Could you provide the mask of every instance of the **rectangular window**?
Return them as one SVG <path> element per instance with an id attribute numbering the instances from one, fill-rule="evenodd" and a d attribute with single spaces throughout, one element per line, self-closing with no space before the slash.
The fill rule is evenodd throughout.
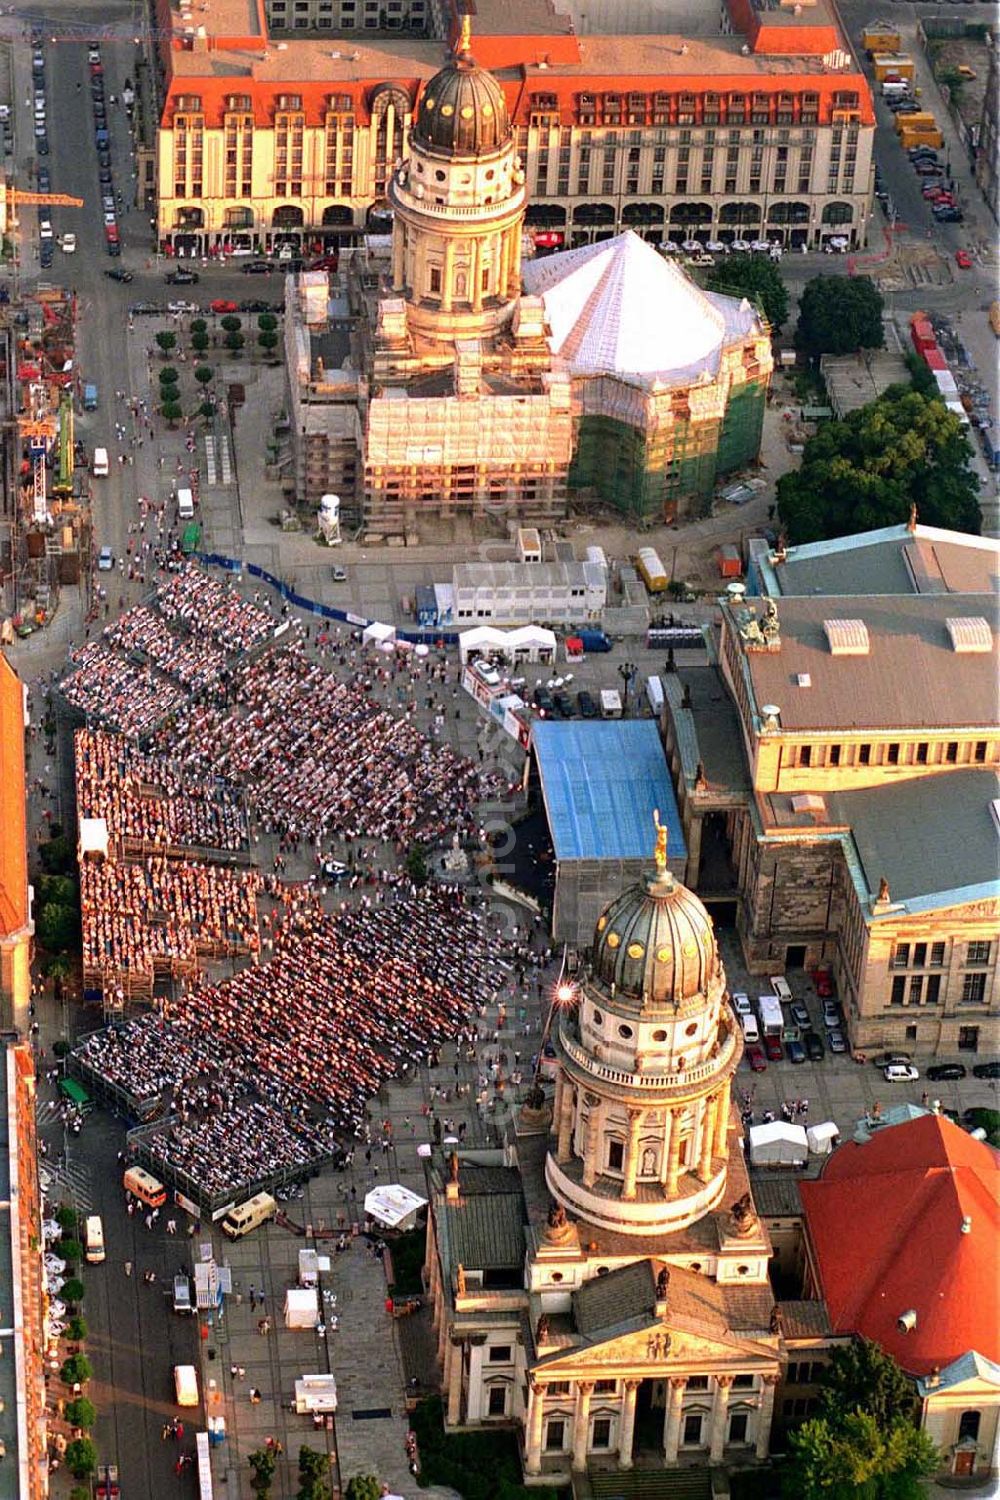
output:
<path id="1" fill-rule="evenodd" d="M 906 983 L 904 976 L 898 976 L 893 979 L 892 983 L 890 1003 L 894 1005 L 900 1005 L 904 1004 Z"/>
<path id="2" fill-rule="evenodd" d="M 489 1350 L 489 1363 L 510 1363 L 512 1355 L 512 1346 L 491 1346 Z"/>
<path id="3" fill-rule="evenodd" d="M 811 751 L 812 747 L 809 745 L 804 745 L 799 747 L 799 765 L 803 767 L 809 767 L 811 763 Z"/>
<path id="4" fill-rule="evenodd" d="M 925 1004 L 930 1005 L 934 1005 L 939 1004 L 941 983 L 941 976 L 937 974 L 933 974 L 927 977 L 925 1000 Z"/>
<path id="5" fill-rule="evenodd" d="M 909 989 L 909 1005 L 920 1005 L 923 984 L 923 980 L 921 976 L 914 976 L 910 978 Z"/>
<path id="6" fill-rule="evenodd" d="M 702 1415 L 695 1413 L 685 1415 L 683 1433 L 683 1446 L 700 1446 L 702 1439 L 702 1426 L 703 1420 Z"/>
<path id="7" fill-rule="evenodd" d="M 506 1410 L 507 1387 L 500 1385 L 495 1385 L 489 1388 L 488 1403 L 488 1416 L 505 1416 Z"/>
<path id="8" fill-rule="evenodd" d="M 755 1377 L 751 1374 L 739 1374 L 734 1377 L 733 1384 L 733 1389 L 751 1389 L 754 1387 Z"/>
<path id="9" fill-rule="evenodd" d="M 835 767 L 840 765 L 841 749 L 840 744 L 834 744 L 829 747 L 829 764 Z"/>
<path id="10" fill-rule="evenodd" d="M 985 763 L 987 750 L 987 741 L 976 742 L 974 749 L 974 761 L 980 764 Z"/>
<path id="11" fill-rule="evenodd" d="M 914 1042 L 917 1040 L 918 1030 L 917 1026 L 914 1024 L 906 1025 L 905 1032 L 905 1040 L 908 1042 Z"/>
<path id="12" fill-rule="evenodd" d="M 618 1171 L 623 1170 L 624 1160 L 624 1146 L 622 1142 L 610 1141 L 608 1147 L 608 1165 L 610 1169 Z"/>
<path id="13" fill-rule="evenodd" d="M 908 943 L 896 944 L 893 954 L 892 967 L 896 969 L 904 969 L 909 967 L 910 951 L 910 947 Z"/>
<path id="14" fill-rule="evenodd" d="M 611 1440 L 611 1419 L 606 1417 L 599 1417 L 594 1420 L 592 1432 L 592 1448 L 596 1450 L 609 1448 Z"/>
<path id="15" fill-rule="evenodd" d="M 947 742 L 945 759 L 947 763 L 952 764 L 956 763 L 958 758 L 958 742 Z"/>
<path id="16" fill-rule="evenodd" d="M 966 963 L 970 965 L 986 965 L 990 962 L 991 944 L 988 940 L 970 942 L 967 946 Z"/>
<path id="17" fill-rule="evenodd" d="M 688 1378 L 686 1387 L 688 1391 L 707 1391 L 709 1387 L 708 1376 L 692 1376 Z"/>
<path id="18" fill-rule="evenodd" d="M 594 1394 L 614 1394 L 617 1388 L 617 1382 L 613 1379 L 601 1379 L 594 1382 Z"/>
<path id="19" fill-rule="evenodd" d="M 978 1050 L 978 1042 L 979 1028 L 975 1026 L 964 1026 L 959 1028 L 957 1045 L 959 1050 L 975 1052 Z"/>
<path id="20" fill-rule="evenodd" d="M 441 270 L 438 268 L 431 268 L 429 276 L 429 289 L 432 294 L 440 294 L 441 290 Z"/>
<path id="21" fill-rule="evenodd" d="M 745 1412 L 735 1412 L 730 1415 L 728 1441 L 733 1444 L 745 1444 L 747 1440 L 748 1416 Z"/>
<path id="22" fill-rule="evenodd" d="M 547 1422 L 545 1448 L 550 1451 L 563 1451 L 565 1440 L 565 1423 L 561 1420 L 554 1419 Z"/>
<path id="23" fill-rule="evenodd" d="M 961 996 L 961 1004 L 980 1004 L 986 999 L 986 982 L 987 976 L 984 972 L 964 974 Z"/>
<path id="24" fill-rule="evenodd" d="M 944 942 L 936 942 L 931 945 L 930 956 L 930 964 L 934 967 L 940 967 L 944 965 L 945 961 L 946 946 Z"/>
<path id="25" fill-rule="evenodd" d="M 546 1388 L 548 1396 L 561 1396 L 568 1395 L 570 1387 L 568 1381 L 549 1382 Z"/>
<path id="26" fill-rule="evenodd" d="M 891 765 L 897 765 L 899 762 L 899 753 L 900 747 L 898 743 L 890 743 L 887 748 L 887 763 Z"/>
<path id="27" fill-rule="evenodd" d="M 869 765 L 871 757 L 871 744 L 860 744 L 858 752 L 858 760 L 860 765 Z"/>
<path id="28" fill-rule="evenodd" d="M 927 764 L 928 760 L 928 746 L 927 742 L 919 742 L 916 747 L 916 754 L 915 759 L 917 764 Z"/>

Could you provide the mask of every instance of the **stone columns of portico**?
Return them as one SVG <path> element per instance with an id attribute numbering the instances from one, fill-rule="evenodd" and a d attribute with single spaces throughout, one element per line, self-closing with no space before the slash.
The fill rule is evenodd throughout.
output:
<path id="1" fill-rule="evenodd" d="M 469 299 L 474 311 L 478 312 L 482 310 L 481 274 L 483 241 L 478 235 L 472 242 L 472 259 L 470 273 Z"/>
<path id="2" fill-rule="evenodd" d="M 441 310 L 447 312 L 452 310 L 454 293 L 454 266 L 455 242 L 450 238 L 446 240 L 442 285 Z"/>
<path id="3" fill-rule="evenodd" d="M 718 1157 L 727 1157 L 727 1141 L 731 1103 L 731 1080 L 727 1079 L 723 1085 L 718 1100 L 716 1121 L 714 1154 Z"/>
<path id="4" fill-rule="evenodd" d="M 683 1400 L 687 1382 L 685 1377 L 671 1377 L 667 1383 L 667 1397 L 664 1430 L 664 1456 L 666 1465 L 677 1464 L 680 1440 Z"/>
<path id="5" fill-rule="evenodd" d="M 718 1103 L 718 1099 L 713 1097 L 705 1101 L 700 1144 L 700 1153 L 698 1167 L 698 1175 L 702 1182 L 710 1181 L 712 1173 L 712 1162 Z"/>
<path id="6" fill-rule="evenodd" d="M 757 1417 L 755 1440 L 755 1456 L 762 1460 L 768 1456 L 770 1435 L 778 1376 L 772 1374 L 764 1376 L 760 1405 Z"/>
<path id="7" fill-rule="evenodd" d="M 583 1185 L 589 1187 L 593 1185 L 598 1174 L 598 1138 L 600 1126 L 600 1117 L 599 1113 L 600 1101 L 597 1095 L 587 1094 L 584 1097 L 588 1107 L 582 1178 Z"/>
<path id="8" fill-rule="evenodd" d="M 677 1121 L 675 1120 L 671 1134 L 666 1190 L 669 1197 L 677 1193 L 680 1173 L 680 1164 L 682 1143 Z"/>
<path id="9" fill-rule="evenodd" d="M 728 1413 L 728 1399 L 733 1377 L 726 1375 L 717 1376 L 711 1418 L 709 1463 L 718 1464 L 722 1462 L 726 1438 Z"/>
<path id="10" fill-rule="evenodd" d="M 572 1135 L 574 1115 L 573 1090 L 569 1082 L 564 1079 L 559 1103 L 560 1107 L 557 1117 L 557 1161 L 563 1163 L 570 1160 L 572 1153 Z"/>
<path id="11" fill-rule="evenodd" d="M 594 1381 L 579 1381 L 577 1385 L 577 1394 L 573 1428 L 572 1465 L 573 1470 L 581 1470 L 586 1468 L 589 1431 L 590 1404 L 594 1386 Z"/>
<path id="12" fill-rule="evenodd" d="M 544 1387 L 532 1380 L 529 1401 L 525 1464 L 526 1473 L 537 1474 L 541 1472 L 541 1462 L 544 1408 Z"/>
<path id="13" fill-rule="evenodd" d="M 405 246 L 405 231 L 401 224 L 396 224 L 393 242 L 392 269 L 393 290 L 399 292 L 403 290 L 405 282 L 404 262 Z"/>
<path id="14" fill-rule="evenodd" d="M 625 1469 L 631 1468 L 633 1463 L 633 1446 L 637 1393 L 640 1381 L 636 1379 L 624 1380 L 624 1391 L 619 1432 L 618 1459 L 619 1467 Z"/>
<path id="15" fill-rule="evenodd" d="M 640 1134 L 644 1119 L 644 1111 L 640 1109 L 630 1109 L 626 1112 L 628 1116 L 629 1132 L 625 1156 L 624 1171 L 623 1199 L 630 1200 L 635 1198 L 639 1162 Z"/>
<path id="16" fill-rule="evenodd" d="M 453 1340 L 449 1343 L 447 1372 L 447 1421 L 449 1426 L 455 1426 L 460 1422 L 461 1408 L 464 1343 L 460 1340 Z"/>

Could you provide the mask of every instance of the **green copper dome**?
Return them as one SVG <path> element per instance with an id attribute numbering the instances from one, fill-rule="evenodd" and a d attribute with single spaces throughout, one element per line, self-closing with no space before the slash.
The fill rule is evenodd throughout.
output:
<path id="1" fill-rule="evenodd" d="M 615 995 L 647 1008 L 676 1005 L 707 992 L 712 982 L 722 971 L 711 917 L 698 897 L 664 870 L 656 879 L 630 887 L 607 906 L 598 919 L 592 950 L 593 975 L 610 990 L 614 985 Z"/>

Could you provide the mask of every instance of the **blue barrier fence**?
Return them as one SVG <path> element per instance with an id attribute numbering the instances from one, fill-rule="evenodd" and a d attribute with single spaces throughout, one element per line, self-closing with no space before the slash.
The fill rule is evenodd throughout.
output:
<path id="1" fill-rule="evenodd" d="M 363 629 L 375 622 L 344 610 L 322 604 L 298 593 L 282 580 L 261 567 L 213 553 L 195 553 L 194 558 L 204 566 L 219 568 L 234 574 L 246 574 L 267 584 L 287 603 L 322 619 L 349 624 L 356 628 Z M 453 646 L 458 644 L 459 632 L 434 629 L 406 629 L 396 628 L 397 638 L 416 644 Z"/>

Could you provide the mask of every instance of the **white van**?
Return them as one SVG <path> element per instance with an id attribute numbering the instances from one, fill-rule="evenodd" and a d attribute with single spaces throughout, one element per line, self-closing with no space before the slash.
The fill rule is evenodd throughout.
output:
<path id="1" fill-rule="evenodd" d="M 85 1258 L 88 1263 L 97 1264 L 102 1263 L 105 1259 L 105 1251 L 102 1219 L 98 1215 L 87 1216 L 85 1223 Z"/>
<path id="2" fill-rule="evenodd" d="M 274 1217 L 277 1210 L 276 1200 L 267 1192 L 260 1192 L 244 1203 L 230 1210 L 222 1220 L 222 1229 L 232 1239 L 240 1238 Z"/>
<path id="3" fill-rule="evenodd" d="M 95 447 L 93 455 L 92 470 L 94 477 L 107 477 L 109 473 L 109 461 L 107 449 L 103 447 Z"/>
<path id="4" fill-rule="evenodd" d="M 757 1019 L 753 1014 L 748 1015 L 742 1015 L 740 1019 L 746 1044 L 755 1044 L 759 1042 L 760 1038 L 760 1034 Z"/>
<path id="5" fill-rule="evenodd" d="M 193 494 L 190 488 L 182 487 L 177 490 L 176 494 L 179 519 L 184 520 L 194 519 L 194 503 Z"/>
<path id="6" fill-rule="evenodd" d="M 182 1407 L 197 1407 L 200 1403 L 197 1373 L 194 1365 L 176 1365 L 174 1369 L 176 1404 Z"/>

